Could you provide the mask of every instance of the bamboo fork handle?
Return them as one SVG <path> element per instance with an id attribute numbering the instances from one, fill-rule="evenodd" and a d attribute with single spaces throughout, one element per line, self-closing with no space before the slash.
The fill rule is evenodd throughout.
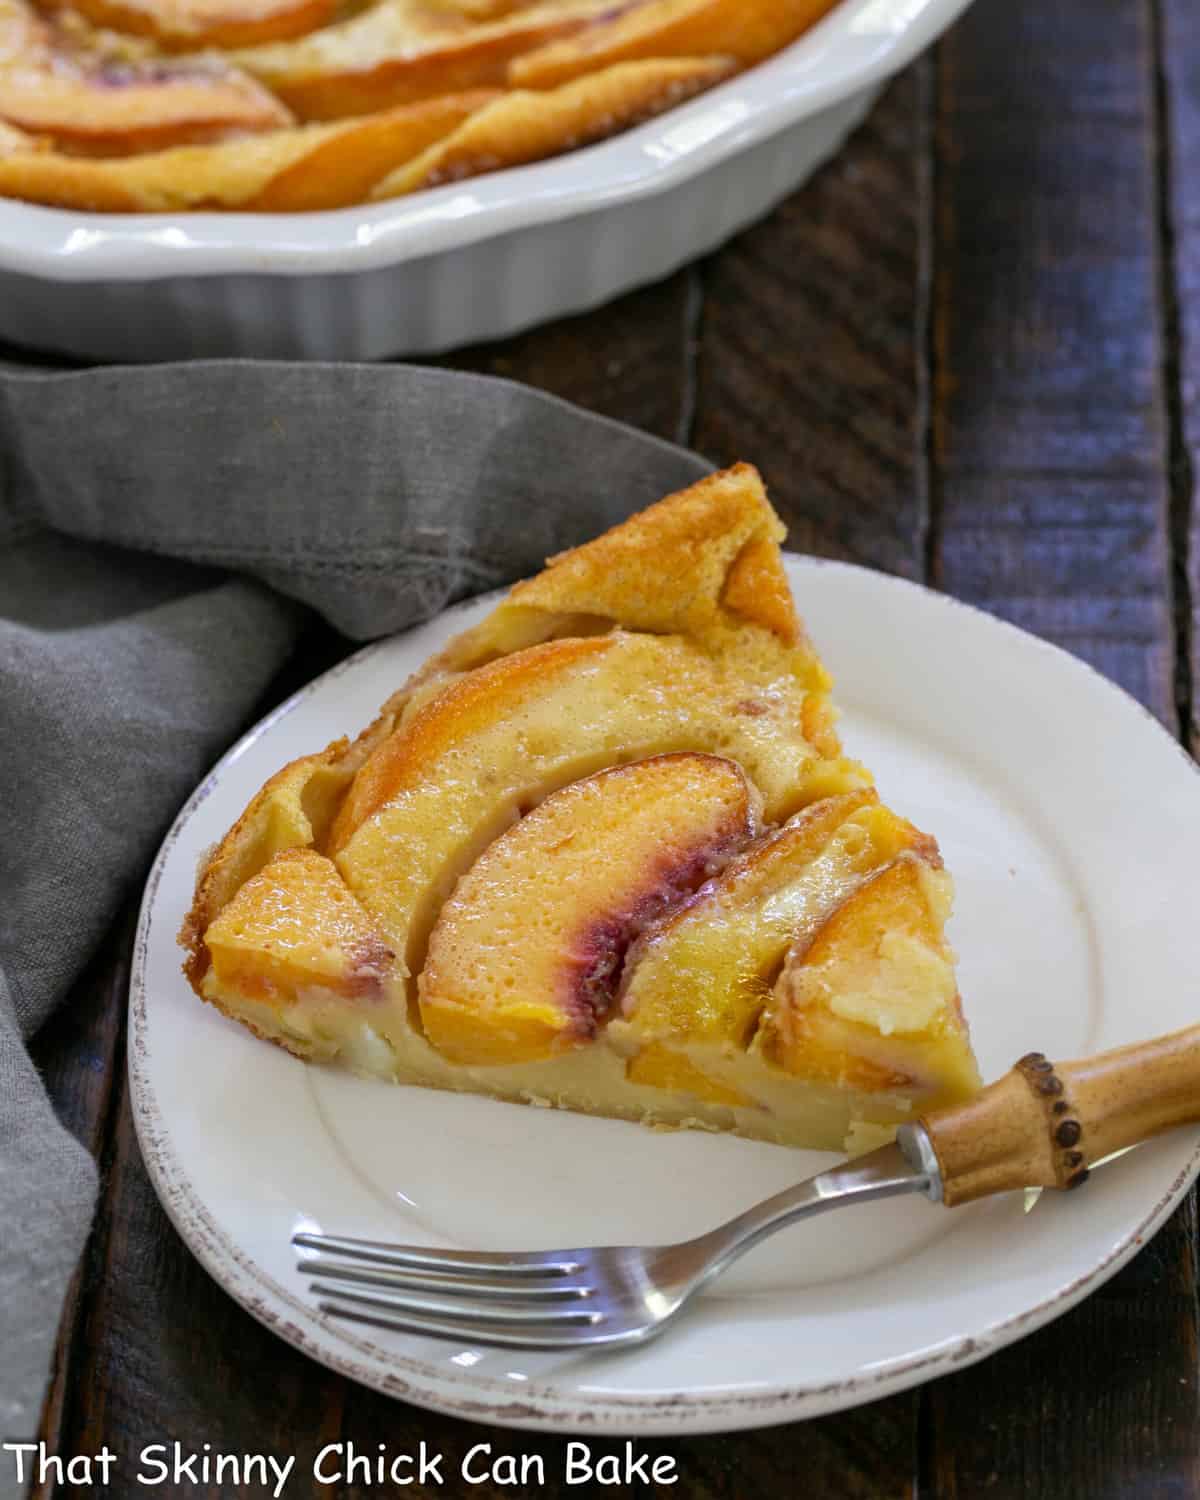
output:
<path id="1" fill-rule="evenodd" d="M 966 1104 L 933 1112 L 921 1119 L 941 1170 L 944 1202 L 951 1206 L 994 1193 L 1030 1186 L 1074 1188 L 1087 1179 L 1089 1168 L 1113 1152 L 1179 1125 L 1200 1121 L 1200 1025 L 1153 1040 L 1128 1046 L 1075 1062 L 1054 1064 L 1039 1053 L 1029 1053 L 1007 1074 Z"/>

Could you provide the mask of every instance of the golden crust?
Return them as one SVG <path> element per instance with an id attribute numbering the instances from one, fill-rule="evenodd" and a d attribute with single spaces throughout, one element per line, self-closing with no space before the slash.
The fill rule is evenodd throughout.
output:
<path id="1" fill-rule="evenodd" d="M 549 559 L 544 571 L 519 583 L 484 622 L 457 638 L 429 664 L 417 682 L 468 672 L 419 717 L 373 752 L 341 807 L 330 837 L 332 849 L 342 848 L 353 831 L 401 785 L 405 767 L 415 766 L 431 752 L 418 733 L 419 724 L 459 723 L 450 706 L 489 705 L 501 672 L 473 670 L 520 652 L 519 669 L 526 674 L 546 673 L 604 648 L 610 638 L 589 633 L 615 626 L 627 631 L 684 636 L 724 657 L 736 650 L 745 668 L 768 681 L 786 672 L 812 691 L 813 704 L 805 703 L 800 728 L 813 724 L 816 749 L 831 760 L 841 753 L 827 707 L 828 676 L 806 638 L 795 613 L 778 549 L 786 530 L 768 502 L 758 471 L 741 463 L 662 500 L 582 546 Z M 754 600 L 745 594 L 746 548 L 753 548 L 750 567 L 755 578 L 767 578 L 772 586 Z M 528 650 L 558 637 L 557 644 L 535 652 Z M 736 607 L 729 604 L 731 574 Z"/>
<path id="2" fill-rule="evenodd" d="M 758 657 L 768 674 L 787 673 L 818 694 L 828 691 L 830 680 L 807 639 L 795 610 L 779 550 L 786 530 L 769 502 L 759 472 L 743 462 L 712 475 L 634 515 L 585 545 L 550 558 L 543 572 L 514 586 L 506 600 L 480 625 L 462 635 L 429 665 L 436 670 L 462 670 L 555 636 L 585 634 L 617 625 L 627 630 L 684 635 L 722 654 L 734 647 Z M 828 715 L 814 706 L 813 722 Z"/>
<path id="3" fill-rule="evenodd" d="M 777 547 L 765 538 L 754 537 L 747 541 L 730 566 L 719 601 L 722 607 L 749 620 L 757 621 L 773 632 L 785 645 L 796 646 L 800 639 L 800 630 L 787 579 Z"/>
<path id="4" fill-rule="evenodd" d="M 788 0 L 782 5 L 731 0 L 366 0 L 345 11 L 345 0 L 43 0 L 47 20 L 25 0 L 0 0 L 0 195 L 75 209 L 109 212 L 210 210 L 309 211 L 399 195 L 574 149 L 625 129 L 714 84 L 789 40 L 835 0 Z"/>
<path id="5" fill-rule="evenodd" d="M 799 641 L 799 624 L 779 559 L 779 546 L 787 532 L 768 500 L 759 473 L 751 464 L 738 463 L 660 501 L 584 545 L 550 558 L 543 572 L 513 587 L 510 604 L 549 612 L 581 610 L 619 621 L 624 627 L 660 633 L 703 634 L 730 607 L 744 619 L 770 628 L 789 646 Z M 753 545 L 765 550 L 786 594 L 782 612 L 776 598 L 765 612 L 733 579 L 746 548 Z M 760 573 L 767 570 L 760 553 Z"/>

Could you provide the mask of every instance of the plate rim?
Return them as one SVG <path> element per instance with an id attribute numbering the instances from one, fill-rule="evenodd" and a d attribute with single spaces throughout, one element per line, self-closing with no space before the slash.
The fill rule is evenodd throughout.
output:
<path id="1" fill-rule="evenodd" d="M 1200 1174 L 1200 1139 L 1152 1208 L 1084 1274 L 1034 1305 L 932 1350 L 892 1362 L 882 1369 L 829 1382 L 785 1383 L 751 1391 L 715 1388 L 667 1397 L 593 1393 L 571 1397 L 530 1390 L 521 1396 L 491 1380 L 455 1376 L 422 1360 L 382 1348 L 316 1310 L 260 1267 L 217 1225 L 167 1144 L 167 1127 L 147 1071 L 147 972 L 150 923 L 160 882 L 175 842 L 228 766 L 318 688 L 390 646 L 404 631 L 365 645 L 308 682 L 252 725 L 215 763 L 187 799 L 164 838 L 151 867 L 139 912 L 129 983 L 127 1069 L 136 1138 L 154 1191 L 184 1244 L 221 1288 L 269 1330 L 320 1363 L 384 1394 L 455 1417 L 520 1430 L 617 1436 L 665 1436 L 733 1431 L 807 1419 L 868 1402 L 975 1363 L 1064 1314 L 1117 1273 L 1156 1234 Z M 920 583 L 858 564 L 785 552 L 787 563 L 869 576 L 875 584 L 924 596 L 983 618 L 988 624 L 1083 671 L 1145 720 L 1198 776 L 1200 766 L 1144 704 L 1083 659 L 983 609 Z M 441 621 L 505 594 L 499 589 L 455 604 L 435 617 Z"/>
<path id="2" fill-rule="evenodd" d="M 306 213 L 87 214 L 0 197 L 0 270 L 50 282 L 125 281 L 236 274 L 296 277 L 371 271 L 466 247 L 519 231 L 666 193 L 728 158 L 883 81 L 905 66 L 965 10 L 972 0 L 844 0 L 790 45 L 749 70 L 640 126 L 582 150 L 378 204 Z M 894 20 L 866 61 L 827 80 L 806 78 L 803 59 L 826 39 L 853 34 L 855 18 L 891 2 Z M 677 131 L 706 114 L 712 123 L 698 141 L 681 147 Z M 754 77 L 758 88 L 746 90 L 745 78 Z M 581 157 L 587 173 L 570 168 Z"/>

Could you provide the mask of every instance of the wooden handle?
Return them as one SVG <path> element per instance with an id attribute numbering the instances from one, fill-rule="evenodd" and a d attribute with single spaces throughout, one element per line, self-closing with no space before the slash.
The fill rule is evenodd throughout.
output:
<path id="1" fill-rule="evenodd" d="M 1176 1126 L 1200 1120 L 1200 1025 L 1164 1037 L 1107 1052 L 1082 1061 L 1054 1064 L 1039 1053 L 1026 1054 L 1007 1075 L 964 1105 L 933 1112 L 921 1119 L 941 1168 L 944 1202 L 951 1206 L 991 1194 L 1029 1186 L 1074 1188 L 1087 1179 L 1089 1168 L 1111 1153 Z"/>

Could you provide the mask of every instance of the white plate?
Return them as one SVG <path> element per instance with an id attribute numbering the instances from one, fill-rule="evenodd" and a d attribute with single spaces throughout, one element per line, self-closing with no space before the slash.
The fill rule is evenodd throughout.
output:
<path id="1" fill-rule="evenodd" d="M 180 1233 L 214 1278 L 280 1336 L 355 1379 L 421 1405 L 512 1426 L 641 1434 L 718 1430 L 807 1417 L 864 1401 L 976 1360 L 1064 1311 L 1118 1269 L 1167 1218 L 1200 1165 L 1200 1134 L 1182 1131 L 1114 1161 L 1072 1196 L 1045 1194 L 1028 1215 L 1018 1194 L 953 1211 L 909 1199 L 850 1209 L 779 1235 L 742 1262 L 667 1335 L 641 1351 L 579 1357 L 515 1353 L 349 1328 L 317 1315 L 294 1268 L 288 1240 L 298 1227 L 471 1248 L 652 1241 L 687 1236 L 828 1163 L 829 1157 L 703 1134 L 659 1134 L 626 1124 L 374 1083 L 307 1066 L 260 1042 L 195 999 L 181 978 L 175 935 L 189 902 L 197 859 L 278 765 L 371 718 L 379 702 L 434 648 L 489 607 L 480 601 L 360 654 L 297 695 L 244 738 L 194 794 L 165 842 L 146 889 L 132 982 L 130 1068 L 137 1131 L 154 1185 Z M 788 558 L 796 599 L 838 681 L 846 745 L 872 765 L 885 798 L 937 834 L 959 891 L 952 927 L 968 1014 L 985 1077 L 995 1077 L 1033 1047 L 1061 1060 L 1195 1022 L 1200 777 L 1178 746 L 1135 702 L 1067 654 L 944 597 L 856 567 Z"/>
<path id="2" fill-rule="evenodd" d="M 432 352 L 507 333 L 596 304 L 657 278 L 716 245 L 788 194 L 833 152 L 866 111 L 881 83 L 930 43 L 965 7 L 969 0 L 845 0 L 790 48 L 730 82 L 638 128 L 583 151 L 388 202 L 317 214 L 86 215 L 0 199 L 0 339 L 96 358 L 149 359 L 233 354 L 283 357 L 364 358 Z"/>

